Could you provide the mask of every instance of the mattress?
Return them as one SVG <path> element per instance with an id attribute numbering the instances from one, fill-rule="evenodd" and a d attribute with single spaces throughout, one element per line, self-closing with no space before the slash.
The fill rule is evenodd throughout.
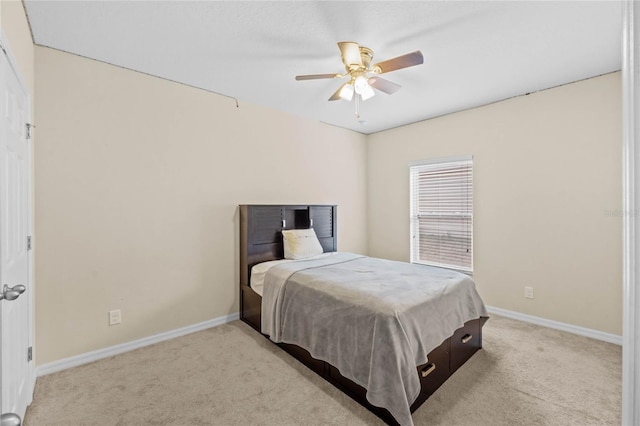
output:
<path id="1" fill-rule="evenodd" d="M 295 262 L 306 260 L 320 259 L 336 255 L 336 252 L 328 252 L 320 255 L 311 257 L 307 259 L 292 260 L 288 259 L 283 259 L 264 262 L 254 265 L 251 270 L 250 281 L 250 286 L 255 292 L 261 296 L 263 295 L 265 277 L 268 271 L 273 267 L 282 263 Z"/>

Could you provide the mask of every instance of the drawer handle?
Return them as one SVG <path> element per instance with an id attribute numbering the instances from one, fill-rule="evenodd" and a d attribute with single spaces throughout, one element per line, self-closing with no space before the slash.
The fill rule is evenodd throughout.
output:
<path id="1" fill-rule="evenodd" d="M 436 366 L 435 363 L 429 363 L 421 370 L 420 374 L 422 378 L 425 378 L 426 377 L 435 370 Z"/>
<path id="2" fill-rule="evenodd" d="M 464 344 L 468 343 L 473 337 L 471 334 L 467 334 L 461 338 L 461 342 Z"/>

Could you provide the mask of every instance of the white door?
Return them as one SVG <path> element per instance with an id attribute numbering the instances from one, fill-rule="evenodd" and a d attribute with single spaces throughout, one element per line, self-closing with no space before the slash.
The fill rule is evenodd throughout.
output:
<path id="1" fill-rule="evenodd" d="M 31 402 L 33 393 L 33 369 L 28 357 L 31 335 L 30 258 L 27 243 L 30 225 L 30 155 L 26 124 L 29 117 L 29 109 L 28 96 L 5 53 L 0 50 L 0 293 L 5 284 L 9 287 L 24 285 L 27 291 L 13 301 L 11 295 L 0 302 L 1 334 L 0 338 L 1 350 L 0 354 L 2 391 L 1 404 L 2 413 L 13 412 L 24 418 L 27 405 Z"/>

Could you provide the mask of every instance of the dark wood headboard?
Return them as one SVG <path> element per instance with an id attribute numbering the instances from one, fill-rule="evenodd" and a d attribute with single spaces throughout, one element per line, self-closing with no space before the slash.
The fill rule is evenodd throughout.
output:
<path id="1" fill-rule="evenodd" d="M 336 212 L 337 207 L 333 205 L 240 205 L 240 285 L 249 285 L 250 271 L 255 264 L 271 260 L 282 259 L 284 250 L 281 231 L 288 229 L 302 229 L 313 228 L 325 252 L 337 251 Z"/>
<path id="2" fill-rule="evenodd" d="M 282 259 L 284 255 L 282 235 L 282 230 L 289 229 L 302 229 L 313 228 L 325 252 L 337 251 L 336 205 L 240 205 L 240 318 L 255 329 L 261 332 L 261 296 L 249 287 L 251 269 L 255 264 L 266 261 Z"/>

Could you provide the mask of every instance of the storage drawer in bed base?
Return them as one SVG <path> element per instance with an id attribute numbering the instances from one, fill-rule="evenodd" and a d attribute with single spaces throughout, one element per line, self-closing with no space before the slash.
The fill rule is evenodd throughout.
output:
<path id="1" fill-rule="evenodd" d="M 427 363 L 417 367 L 416 374 L 420 376 L 421 392 L 410 408 L 412 413 L 417 409 L 461 366 L 478 350 L 482 347 L 482 327 L 488 318 L 482 318 L 469 321 L 438 347 L 429 353 Z M 388 410 L 370 404 L 366 398 L 366 389 L 340 374 L 339 370 L 330 364 L 313 358 L 308 351 L 296 345 L 280 343 L 280 347 L 329 382 L 341 390 L 390 425 L 398 424 Z M 246 313 L 240 318 L 259 331 L 260 323 L 259 315 L 249 315 L 247 311 L 256 312 L 252 308 L 259 300 L 252 297 L 253 291 L 247 287 L 247 291 L 242 292 L 243 301 L 242 302 Z"/>
<path id="2" fill-rule="evenodd" d="M 412 413 L 423 404 L 450 376 L 450 364 L 449 339 L 446 339 L 440 346 L 429 353 L 428 358 L 429 362 L 417 367 L 417 373 L 420 377 L 421 391 L 419 395 L 410 408 Z M 341 374 L 338 369 L 327 363 L 329 376 L 326 379 L 362 405 L 378 416 L 388 424 L 393 425 L 397 425 L 397 423 L 389 411 L 383 408 L 372 405 L 366 398 L 366 389 Z"/>

